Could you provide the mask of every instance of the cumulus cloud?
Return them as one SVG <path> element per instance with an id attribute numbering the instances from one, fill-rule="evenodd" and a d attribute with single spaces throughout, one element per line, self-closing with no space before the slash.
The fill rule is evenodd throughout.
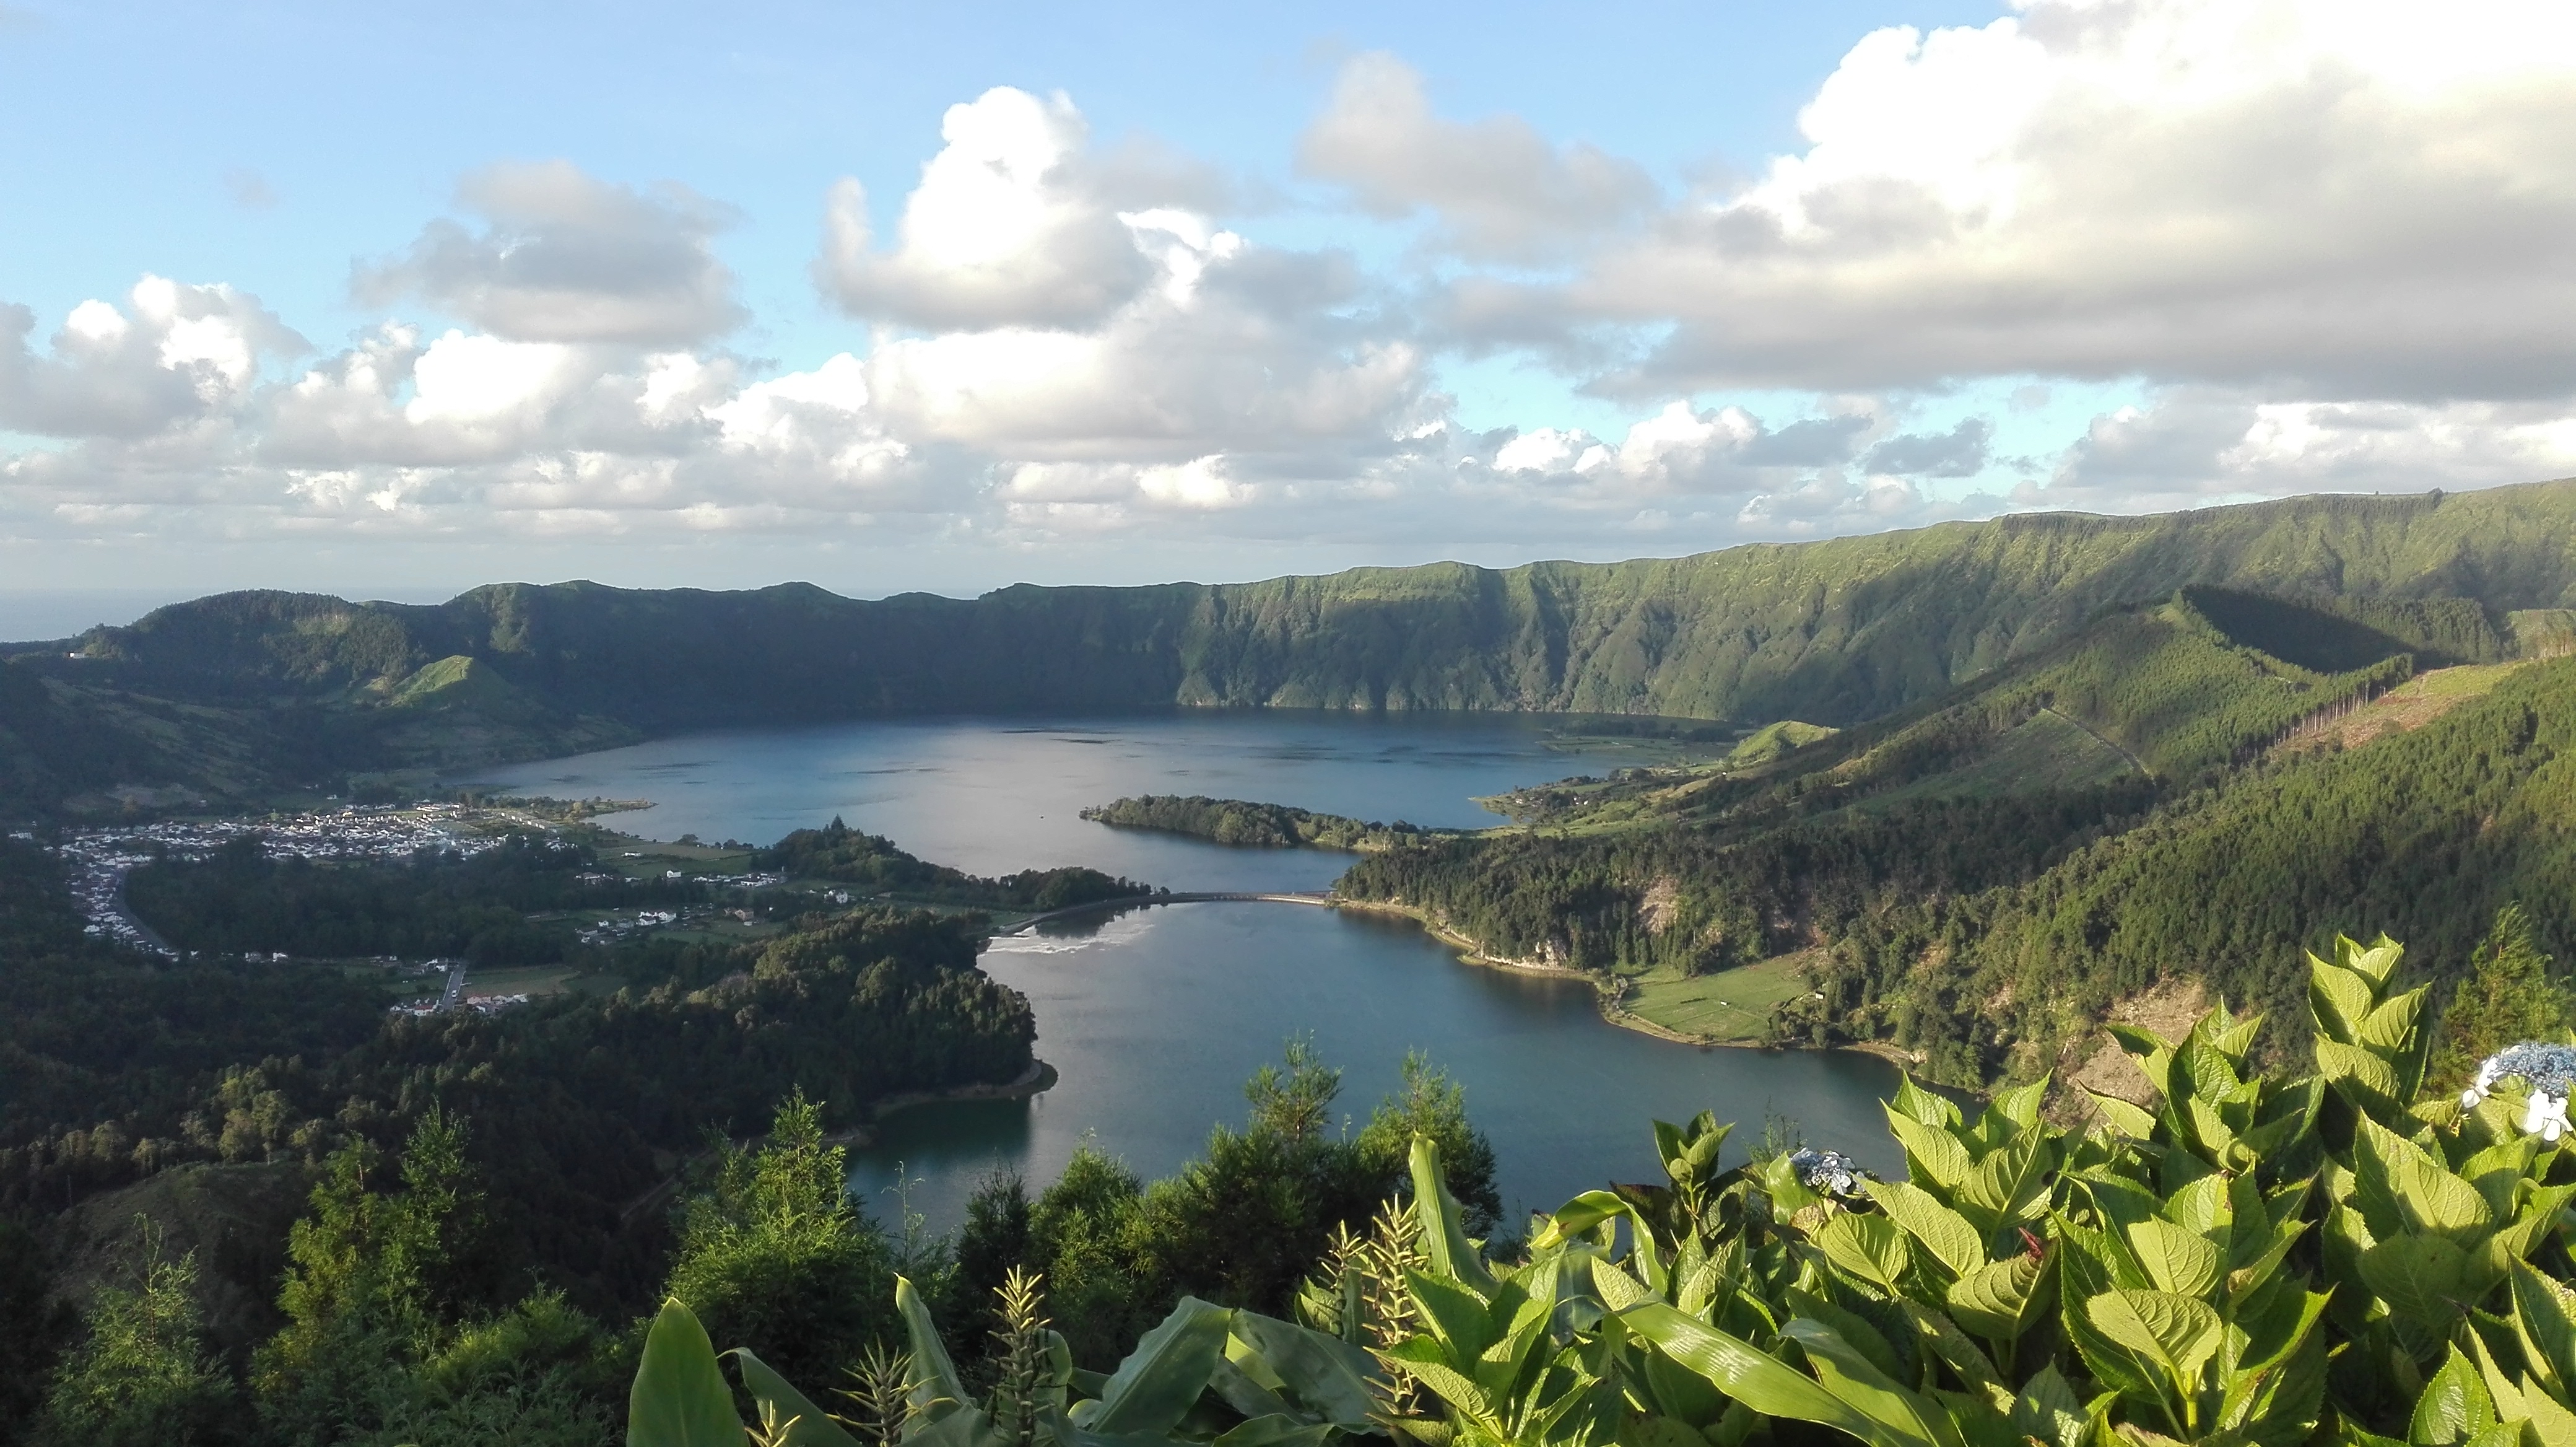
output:
<path id="1" fill-rule="evenodd" d="M 1800 116 L 1807 144 L 1731 194 L 1667 210 L 1646 237 L 1598 253 L 1578 283 L 1538 287 L 1474 278 L 1457 295 L 1461 328 L 1514 338 L 1614 321 L 1659 330 L 1646 355 L 1600 384 L 1633 395 L 1736 385 L 1864 390 L 2006 374 L 2252 385 L 2316 396 L 2444 398 L 2559 395 L 2576 386 L 2576 253 L 2563 240 L 2576 226 L 2576 10 L 2533 0 L 2480 0 L 2444 7 L 2298 0 L 2030 0 L 2019 13 L 1978 28 L 1880 30 L 1855 45 Z"/>
<path id="2" fill-rule="evenodd" d="M 927 163 L 903 210 L 893 250 L 875 250 L 864 189 L 846 178 L 831 192 L 817 280 L 851 314 L 928 328 L 966 328 L 1076 326 L 1100 321 L 1152 280 L 1152 269 L 1099 175 L 1082 162 L 1088 127 L 1070 100 L 1060 94 L 1047 100 L 1005 86 L 947 110 L 942 125 L 943 149 Z"/>
<path id="3" fill-rule="evenodd" d="M 416 298 L 495 336 L 517 342 L 684 345 L 731 331 L 746 315 L 734 299 L 734 277 L 713 252 L 712 237 L 730 219 L 727 210 L 674 183 L 647 192 L 602 181 L 563 161 L 492 166 L 468 176 L 459 188 L 459 203 L 487 221 L 479 232 L 447 219 L 432 221 L 405 253 L 357 269 L 352 290 L 369 305 Z"/>
<path id="4" fill-rule="evenodd" d="M 1549 476 L 1578 481 L 1625 496 L 1676 493 L 1739 495 L 1810 485 L 1819 473 L 1849 459 L 1857 440 L 1878 426 L 1875 417 L 1860 412 L 1803 419 L 1774 430 L 1740 406 L 1701 411 L 1679 400 L 1630 427 L 1616 446 L 1583 431 L 1542 428 L 1516 436 L 1495 450 L 1490 464 L 1496 473 Z"/>
<path id="5" fill-rule="evenodd" d="M 28 346 L 35 315 L 22 305 L 0 305 L 0 427 L 62 438 L 140 438 L 216 414 L 248 393 L 264 354 L 304 352 L 308 345 L 254 300 L 223 285 L 195 286 L 147 275 L 130 290 L 123 307 L 94 298 L 72 308 L 42 356 Z"/>
<path id="6" fill-rule="evenodd" d="M 1308 174 L 1344 185 L 1364 208 L 1382 216 L 1399 217 L 1426 210 L 1440 218 L 1440 244 L 1474 257 L 1510 261 L 1543 260 L 1636 218 L 1657 199 L 1657 186 L 1640 166 L 1585 144 L 1556 145 L 1516 116 L 1496 116 L 1465 123 L 1441 119 L 1432 110 L 1419 73 L 1392 55 L 1371 52 L 1345 64 L 1329 104 L 1300 139 L 1297 164 Z"/>
<path id="7" fill-rule="evenodd" d="M 2576 473 L 2576 249 L 2576 20 L 2495 0 L 2444 9 L 2263 0 L 2031 0 L 1991 26 L 1865 36 L 1814 93 L 1802 146 L 1728 191 L 1668 200 L 1639 168 L 1505 118 L 1442 119 L 1401 61 L 1365 55 L 1344 68 L 1294 160 L 1368 213 L 1420 217 L 1437 266 L 1379 275 L 1351 252 L 1266 245 L 1220 172 L 1144 140 L 1097 149 L 1072 101 L 999 88 L 947 111 L 941 142 L 879 236 L 855 183 L 832 193 L 814 277 L 854 325 L 837 355 L 780 370 L 722 346 L 744 317 L 714 244 L 728 213 L 686 190 L 617 187 L 561 163 L 478 171 L 459 188 L 464 212 L 356 274 L 360 296 L 435 309 L 427 323 L 384 318 L 318 356 L 249 296 L 147 276 L 123 299 L 82 303 L 42 343 L 31 311 L 0 306 L 0 429 L 55 440 L 0 455 L 0 524 L 359 536 L 924 535 L 1016 546 L 1113 536 L 1644 553 L 1857 531 L 2026 506 L 2118 511 L 2323 489 L 2459 487 Z M 1449 357 L 1517 348 L 1624 407 L 1630 426 L 1463 428 L 1440 379 Z M 2128 399 L 2085 425 L 2072 397 Z M 1902 430 L 1929 405 L 1954 422 Z"/>

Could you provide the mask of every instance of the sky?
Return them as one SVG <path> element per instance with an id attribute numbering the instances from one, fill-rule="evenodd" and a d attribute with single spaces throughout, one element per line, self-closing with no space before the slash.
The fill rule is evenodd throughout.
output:
<path id="1" fill-rule="evenodd" d="M 1226 580 L 1377 564 L 1672 555 L 2035 510 L 2146 512 L 2316 491 L 2452 491 L 2576 473 L 2576 6 L 2226 0 L 1354 6 L 679 4 L 193 5 L 0 0 L 0 634 L 235 587 L 428 600 L 495 579 L 734 588 L 805 579 L 856 597 L 1042 583 Z"/>

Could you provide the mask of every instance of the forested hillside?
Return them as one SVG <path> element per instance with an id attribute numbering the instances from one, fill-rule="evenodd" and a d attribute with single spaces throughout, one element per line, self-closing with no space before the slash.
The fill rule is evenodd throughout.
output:
<path id="1" fill-rule="evenodd" d="M 1521 828 L 1418 844 L 1362 860 L 1338 884 L 1345 895 L 1412 908 L 1495 954 L 1593 971 L 1613 993 L 1708 976 L 1708 996 L 1738 993 L 1719 972 L 1796 955 L 1818 993 L 1774 1015 L 1772 1039 L 1886 1041 L 1916 1054 L 1940 1077 L 1968 1084 L 2047 1070 L 2118 1001 L 2175 978 L 2269 1010 L 2297 1006 L 2296 959 L 2335 927 L 2364 926 L 2417 940 L 2424 966 L 2447 980 L 2504 907 L 2522 904 L 2543 946 L 2564 958 L 2576 944 L 2576 839 L 2557 823 L 2576 802 L 2558 755 L 2576 742 L 2576 662 L 2552 658 L 2418 673 L 2410 645 L 2446 661 L 2489 657 L 2513 646 L 2456 603 L 2320 607 L 2231 590 L 2188 588 L 2160 606 L 2110 612 L 2076 636 L 1912 709 L 1789 749 L 1526 790 L 1505 800 Z"/>
<path id="2" fill-rule="evenodd" d="M 485 586 L 436 607 L 351 602 L 304 595 L 242 592 L 175 606 L 59 647 L 22 649 L 0 672 L 0 807 L 47 808 L 78 791 L 172 783 L 222 791 L 255 779 L 558 752 L 680 727 L 915 712 L 1180 704 L 1546 710 L 1851 725 L 1938 697 L 1956 683 L 2066 641 L 2106 609 L 2166 599 L 2185 586 L 2222 587 L 2332 604 L 2345 624 L 2279 656 L 2323 670 L 2385 638 L 2428 660 L 2486 658 L 2564 634 L 2576 584 L 2576 480 L 2450 496 L 2311 498 L 2143 518 L 2031 515 L 1864 537 L 1613 564 L 1539 563 L 1500 572 L 1450 563 L 1231 585 L 1005 589 L 968 601 L 913 594 L 861 603 L 801 583 L 742 593 L 620 591 L 587 583 Z M 271 737 L 283 729 L 306 742 L 294 750 L 242 743 L 237 760 L 194 738 Z"/>

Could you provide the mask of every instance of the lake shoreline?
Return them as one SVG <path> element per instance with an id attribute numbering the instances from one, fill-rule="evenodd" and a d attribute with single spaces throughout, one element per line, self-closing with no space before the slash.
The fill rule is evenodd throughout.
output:
<path id="1" fill-rule="evenodd" d="M 1030 1066 L 1012 1081 L 1001 1083 L 974 1083 L 941 1089 L 904 1092 L 878 1099 L 868 1107 L 869 1120 L 833 1134 L 830 1141 L 863 1149 L 875 1143 L 877 1126 L 902 1112 L 924 1106 L 953 1102 L 1027 1099 L 1053 1088 L 1061 1078 L 1055 1066 L 1041 1059 L 1033 1058 Z"/>
<path id="2" fill-rule="evenodd" d="M 1420 907 L 1381 901 L 1350 900 L 1335 896 L 1334 908 L 1403 917 L 1458 952 L 1460 961 L 1475 967 L 1583 982 L 1592 986 L 1596 1011 L 1604 1022 L 1620 1029 L 1675 1043 L 1705 1048 L 1762 1051 L 1846 1051 L 1873 1056 L 1909 1072 L 1925 1063 L 1920 1055 L 1885 1042 L 1869 1041 L 1826 1046 L 1796 1044 L 1773 1046 L 1743 1039 L 1724 1039 L 1678 1031 L 1631 1012 L 1621 1005 L 1624 991 L 1610 987 L 1591 973 L 1563 965 L 1495 955 L 1484 949 L 1481 943 L 1433 918 Z"/>

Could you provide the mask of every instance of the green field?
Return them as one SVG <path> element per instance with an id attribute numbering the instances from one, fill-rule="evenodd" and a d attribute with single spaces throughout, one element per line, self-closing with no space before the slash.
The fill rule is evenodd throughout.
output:
<path id="1" fill-rule="evenodd" d="M 568 988 L 579 972 L 569 965 L 544 965 L 474 970 L 469 972 L 467 986 L 468 994 L 523 994 L 536 995 L 557 993 Z"/>
<path id="2" fill-rule="evenodd" d="M 1781 956 L 1713 974 L 1689 977 L 1659 970 L 1640 976 L 1622 1006 L 1630 1013 L 1669 1030 L 1717 1041 L 1758 1041 L 1773 1008 L 1808 991 L 1802 967 L 1811 962 L 1809 953 Z"/>

